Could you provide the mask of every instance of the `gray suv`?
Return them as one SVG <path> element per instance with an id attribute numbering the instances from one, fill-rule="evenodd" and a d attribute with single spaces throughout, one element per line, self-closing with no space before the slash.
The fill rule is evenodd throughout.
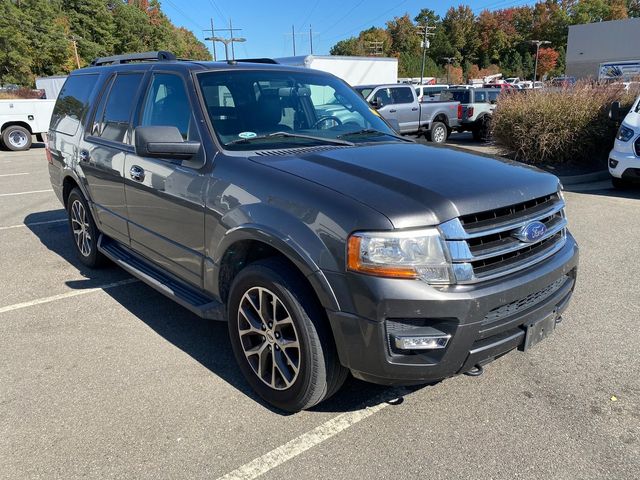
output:
<path id="1" fill-rule="evenodd" d="M 201 317 L 228 322 L 231 346 L 243 375 L 259 395 L 278 408 L 293 412 L 310 407 L 336 393 L 348 375 L 380 384 L 426 384 L 460 373 L 479 374 L 487 363 L 515 348 L 528 349 L 551 333 L 568 303 L 576 282 L 578 247 L 566 227 L 563 196 L 557 177 L 518 164 L 418 144 L 398 136 L 349 85 L 327 73 L 278 65 L 271 61 L 218 63 L 178 60 L 166 51 L 99 59 L 69 76 L 58 98 L 46 142 L 51 184 L 68 213 L 72 241 L 83 264 L 94 268 L 109 260 Z M 332 114 L 317 113 L 330 102 Z"/>

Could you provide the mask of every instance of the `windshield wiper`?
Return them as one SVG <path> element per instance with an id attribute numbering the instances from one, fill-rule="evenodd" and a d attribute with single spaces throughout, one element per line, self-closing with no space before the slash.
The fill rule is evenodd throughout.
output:
<path id="1" fill-rule="evenodd" d="M 381 131 L 376 129 L 366 128 L 368 129 L 363 129 L 355 131 L 342 134 L 337 137 L 341 139 L 348 136 L 354 136 L 375 134 L 389 136 L 403 141 L 408 142 L 414 143 L 413 140 L 406 138 L 396 134 Z"/>
<path id="2" fill-rule="evenodd" d="M 350 146 L 354 146 L 355 143 L 344 140 L 307 135 L 282 131 L 274 132 L 266 135 L 262 135 L 249 138 L 238 139 L 226 144 L 227 146 L 239 144 L 246 144 L 258 140 L 263 140 L 277 137 L 284 138 L 295 138 L 306 139 L 330 144 Z"/>

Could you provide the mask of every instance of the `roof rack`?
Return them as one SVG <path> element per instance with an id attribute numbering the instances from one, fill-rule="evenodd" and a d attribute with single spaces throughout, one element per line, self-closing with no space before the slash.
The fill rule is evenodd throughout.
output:
<path id="1" fill-rule="evenodd" d="M 253 63 L 272 64 L 278 64 L 280 63 L 275 60 L 270 58 L 250 58 L 246 59 L 235 59 L 236 62 L 247 63 Z"/>
<path id="2" fill-rule="evenodd" d="M 121 64 L 139 61 L 175 61 L 176 57 L 173 53 L 166 51 L 153 51 L 149 52 L 138 53 L 117 55 L 106 57 L 95 58 L 91 63 L 92 66 L 100 66 L 112 64 Z"/>

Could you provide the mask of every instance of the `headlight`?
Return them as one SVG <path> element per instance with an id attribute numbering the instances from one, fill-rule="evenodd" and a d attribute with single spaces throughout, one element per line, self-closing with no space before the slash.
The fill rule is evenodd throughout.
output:
<path id="1" fill-rule="evenodd" d="M 397 278 L 420 279 L 430 283 L 450 283 L 450 265 L 446 258 L 441 237 L 437 229 L 425 229 L 417 231 L 397 232 L 368 232 L 356 233 L 350 236 L 348 242 L 348 269 L 353 271 L 377 276 Z"/>
<path id="2" fill-rule="evenodd" d="M 631 129 L 623 125 L 621 125 L 619 129 L 617 134 L 616 139 L 625 142 L 629 141 L 634 135 L 635 134 L 634 130 Z"/>

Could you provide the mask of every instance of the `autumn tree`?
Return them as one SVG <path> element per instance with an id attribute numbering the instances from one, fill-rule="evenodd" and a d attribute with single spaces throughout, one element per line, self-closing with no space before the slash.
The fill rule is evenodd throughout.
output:
<path id="1" fill-rule="evenodd" d="M 559 55 L 557 51 L 552 48 L 540 48 L 538 54 L 538 65 L 537 69 L 538 77 L 541 78 L 546 74 L 551 71 L 556 67 Z"/>

